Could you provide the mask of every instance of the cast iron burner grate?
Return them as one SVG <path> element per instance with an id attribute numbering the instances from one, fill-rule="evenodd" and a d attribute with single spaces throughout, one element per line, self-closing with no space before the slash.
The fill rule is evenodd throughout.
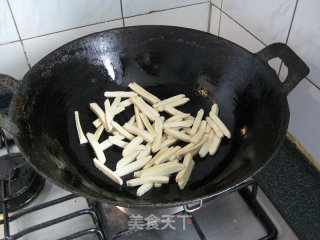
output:
<path id="1" fill-rule="evenodd" d="M 237 191 L 251 210 L 255 216 L 265 229 L 266 233 L 265 237 L 261 237 L 257 240 L 272 240 L 277 238 L 278 232 L 274 224 L 259 203 L 257 199 L 257 192 L 259 187 L 257 183 L 252 179 L 238 185 L 236 188 L 228 191 L 218 196 L 220 197 L 223 195 L 232 193 Z M 121 215 L 122 212 L 118 209 L 117 213 L 110 213 L 110 211 L 116 211 L 113 209 L 117 207 L 112 207 L 113 210 L 110 210 L 110 208 L 106 208 L 103 203 L 97 203 L 97 212 L 102 224 L 102 229 L 104 230 L 104 234 L 107 238 L 112 240 L 119 239 L 126 239 L 129 235 L 143 231 L 144 231 L 148 224 L 147 222 L 143 222 L 138 228 L 125 228 L 122 230 L 111 234 L 107 231 L 111 229 L 108 220 L 108 215 L 115 215 L 118 219 L 123 218 Z M 193 212 L 188 210 L 188 207 L 184 207 L 181 211 L 175 213 L 174 216 L 181 215 L 187 216 L 192 221 L 189 221 L 193 226 L 199 238 L 199 239 L 203 240 L 207 239 L 205 235 L 201 225 L 195 216 Z M 160 220 L 157 224 L 161 227 L 165 223 Z M 119 226 L 115 227 L 113 226 L 112 228 L 119 230 Z M 127 222 L 124 224 L 119 224 L 123 226 L 128 223 Z M 213 201 L 216 199 L 212 199 L 208 201 Z M 143 234 L 138 236 L 145 236 Z"/>
<path id="2" fill-rule="evenodd" d="M 1 183 L 0 194 L 3 198 L 6 203 L 6 208 L 8 212 L 16 211 L 32 201 L 41 191 L 45 181 L 42 177 L 38 174 L 28 165 L 23 157 L 20 153 L 11 153 L 10 146 L 14 144 L 13 140 L 7 138 L 5 134 L 1 128 L 0 133 L 1 143 L 0 147 L 5 148 L 6 154 L 0 157 L 0 179 Z M 3 209 L 0 209 L 0 213 L 2 213 Z"/>
<path id="3" fill-rule="evenodd" d="M 48 221 L 25 229 L 10 236 L 10 223 L 26 215 L 59 204 L 77 198 L 76 194 L 71 194 L 54 200 L 21 210 L 20 209 L 37 197 L 43 187 L 45 180 L 30 167 L 20 153 L 11 153 L 10 146 L 14 144 L 13 140 L 7 138 L 3 130 L 0 128 L 0 148 L 6 148 L 6 155 L 0 156 L 0 183 L 1 181 L 0 192 L 1 196 L 0 200 L 1 206 L 0 211 L 3 215 L 3 219 L 0 222 L 0 226 L 3 225 L 4 231 L 4 240 L 13 240 L 18 239 L 28 234 L 80 216 L 86 215 L 90 216 L 96 228 L 89 228 L 69 235 L 60 239 L 63 240 L 75 239 L 88 234 L 95 234 L 99 240 L 105 240 L 105 239 L 101 230 L 99 220 L 95 212 L 95 202 L 91 201 L 88 201 L 89 208 L 80 210 Z M 9 216 L 8 213 L 13 212 L 18 211 Z"/>

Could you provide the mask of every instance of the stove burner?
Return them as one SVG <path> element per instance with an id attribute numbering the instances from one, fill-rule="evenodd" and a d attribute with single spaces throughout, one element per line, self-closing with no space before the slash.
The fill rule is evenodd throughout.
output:
<path id="1" fill-rule="evenodd" d="M 20 153 L 11 153 L 10 148 L 14 143 L 13 139 L 8 139 L 4 132 L 0 127 L 0 149 L 5 148 L 5 155 L 0 157 L 0 178 L 1 186 L 0 190 L 1 202 L 5 202 L 6 210 L 9 212 L 15 211 L 21 208 L 32 201 L 38 194 L 41 190 L 44 184 L 45 180 L 30 167 Z M 3 213 L 3 208 L 0 208 L 0 213 Z"/>
<path id="2" fill-rule="evenodd" d="M 19 153 L 14 155 L 7 155 L 0 157 L 0 179 L 5 189 L 1 188 L 0 191 L 1 196 L 5 196 L 6 205 L 9 212 L 15 211 L 23 207 L 30 202 L 38 195 L 42 188 L 44 184 L 45 180 L 39 175 L 28 165 L 23 157 Z M 3 209 L 0 209 L 0 213 L 2 213 Z M 1 194 L 4 190 L 4 195 Z"/>

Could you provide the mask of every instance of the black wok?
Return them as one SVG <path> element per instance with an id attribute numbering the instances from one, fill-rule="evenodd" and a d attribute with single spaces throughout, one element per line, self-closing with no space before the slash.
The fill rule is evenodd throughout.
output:
<path id="1" fill-rule="evenodd" d="M 231 42 L 207 33 L 184 28 L 161 26 L 141 26 L 110 30 L 94 34 L 78 39 L 63 46 L 49 54 L 34 66 L 19 83 L 8 76 L 1 75 L 1 102 L 2 112 L 0 116 L 1 125 L 13 134 L 20 150 L 36 170 L 52 182 L 72 192 L 119 206 L 134 207 L 167 207 L 187 204 L 193 201 L 209 199 L 227 190 L 231 189 L 252 176 L 273 156 L 284 138 L 288 126 L 289 114 L 287 95 L 308 73 L 309 69 L 295 53 L 284 44 L 278 43 L 269 46 L 257 53 L 253 54 Z M 136 189 L 118 186 L 96 169 L 92 162 L 94 154 L 89 145 L 79 145 L 75 127 L 73 111 L 79 110 L 83 130 L 93 133 L 95 129 L 91 122 L 96 118 L 88 106 L 92 101 L 102 105 L 104 100 L 103 93 L 107 90 L 128 90 L 127 85 L 134 80 L 162 99 L 184 92 L 192 100 L 181 110 L 195 114 L 199 108 L 204 108 L 207 113 L 214 102 L 218 103 L 221 110 L 220 116 L 232 133 L 232 139 L 224 139 L 215 157 L 196 158 L 196 164 L 186 188 L 181 191 L 172 179 L 171 183 L 158 189 L 154 189 L 142 197 L 135 196 Z M 281 84 L 275 71 L 268 66 L 267 61 L 275 57 L 280 57 L 288 67 L 289 73 L 285 81 Z M 106 151 L 107 164 L 112 170 L 120 157 L 121 150 L 115 147 Z M 122 123 L 127 121 L 132 112 L 128 111 L 118 117 L 117 121 Z M 10 102 L 10 108 L 4 109 Z"/>

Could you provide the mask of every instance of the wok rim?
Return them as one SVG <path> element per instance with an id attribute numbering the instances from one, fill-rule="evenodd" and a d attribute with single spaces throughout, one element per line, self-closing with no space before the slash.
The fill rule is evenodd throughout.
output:
<path id="1" fill-rule="evenodd" d="M 265 158 L 263 165 L 260 167 L 252 174 L 238 183 L 229 187 L 227 187 L 213 193 L 203 195 L 200 197 L 192 197 L 187 200 L 167 202 L 168 203 L 153 203 L 135 202 L 137 203 L 112 200 L 107 197 L 94 197 L 89 194 L 69 188 L 68 185 L 60 181 L 56 181 L 48 176 L 42 171 L 37 168 L 29 159 L 33 158 L 29 156 L 23 151 L 20 150 L 23 149 L 18 141 L 16 136 L 12 136 L 22 155 L 35 171 L 45 178 L 46 180 L 63 189 L 88 199 L 92 199 L 102 203 L 106 203 L 111 205 L 130 208 L 167 208 L 181 206 L 200 201 L 206 201 L 223 194 L 231 191 L 240 185 L 248 181 L 255 175 L 262 170 L 265 166 L 276 154 L 285 138 L 289 123 L 290 115 L 288 101 L 286 96 L 284 96 L 284 105 L 282 109 L 283 112 L 287 111 L 288 115 L 284 113 L 281 125 L 277 133 L 277 137 L 274 142 L 276 143 L 274 152 L 269 154 L 269 156 Z M 255 56 L 255 54 L 233 42 L 210 33 L 199 30 L 176 26 L 154 25 L 139 25 L 137 26 L 132 26 L 109 29 L 104 31 L 95 32 L 81 37 L 68 42 L 55 49 L 39 60 L 23 77 L 19 84 L 18 89 L 11 100 L 9 114 L 9 115 L 12 120 L 12 106 L 15 101 L 16 97 L 20 91 L 22 86 L 28 82 L 25 78 L 31 72 L 45 59 L 51 54 L 56 52 L 60 49 L 74 42 L 82 40 L 91 36 L 98 35 L 102 33 L 109 33 L 113 31 L 150 27 L 162 27 L 176 29 L 184 29 L 190 32 L 196 32 L 201 34 L 204 36 L 213 36 L 220 41 L 225 41 L 232 45 L 245 51 L 248 53 L 260 63 L 266 66 L 270 70 L 275 71 L 268 64 Z M 104 189 L 100 187 L 95 184 L 97 188 Z M 95 191 L 97 194 L 101 194 L 99 192 Z"/>

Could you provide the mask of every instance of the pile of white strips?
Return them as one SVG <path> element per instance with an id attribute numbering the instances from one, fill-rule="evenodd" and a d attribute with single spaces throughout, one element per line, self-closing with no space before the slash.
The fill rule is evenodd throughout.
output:
<path id="1" fill-rule="evenodd" d="M 126 91 L 105 92 L 104 96 L 108 98 L 104 102 L 104 111 L 99 107 L 97 103 L 91 103 L 90 108 L 99 118 L 92 123 L 97 129 L 95 133 L 88 133 L 84 136 L 79 119 L 79 113 L 75 110 L 75 118 L 76 126 L 79 138 L 81 144 L 89 142 L 96 156 L 93 160 L 95 166 L 113 181 L 121 185 L 123 184 L 121 177 L 134 172 L 134 179 L 128 180 L 126 183 L 128 187 L 140 186 L 137 190 L 137 196 L 141 196 L 153 187 L 159 187 L 163 184 L 168 183 L 170 175 L 177 173 L 176 180 L 180 189 L 184 189 L 188 181 L 195 163 L 192 158 L 197 154 L 202 158 L 208 154 L 213 155 L 215 154 L 223 137 L 231 138 L 230 132 L 218 116 L 219 109 L 217 104 L 213 105 L 207 117 L 203 121 L 204 110 L 200 108 L 195 118 L 188 113 L 184 113 L 175 108 L 188 102 L 190 99 L 183 94 L 177 95 L 164 100 L 161 100 L 135 83 L 130 83 L 129 87 L 132 91 L 124 92 Z M 106 166 L 105 167 L 106 159 L 104 151 L 114 145 L 123 148 L 122 155 L 123 157 L 117 162 L 116 171 L 113 171 Z M 114 117 L 126 109 L 132 103 L 134 107 L 134 114 L 129 121 L 122 126 L 114 121 Z M 104 142 L 99 143 L 99 138 L 104 130 L 111 134 Z M 172 116 L 167 119 L 159 114 L 164 111 Z M 186 142 L 186 146 L 171 146 L 177 143 L 184 144 L 181 142 Z M 109 98 L 115 98 L 111 105 Z M 122 98 L 127 100 L 121 101 Z"/>

